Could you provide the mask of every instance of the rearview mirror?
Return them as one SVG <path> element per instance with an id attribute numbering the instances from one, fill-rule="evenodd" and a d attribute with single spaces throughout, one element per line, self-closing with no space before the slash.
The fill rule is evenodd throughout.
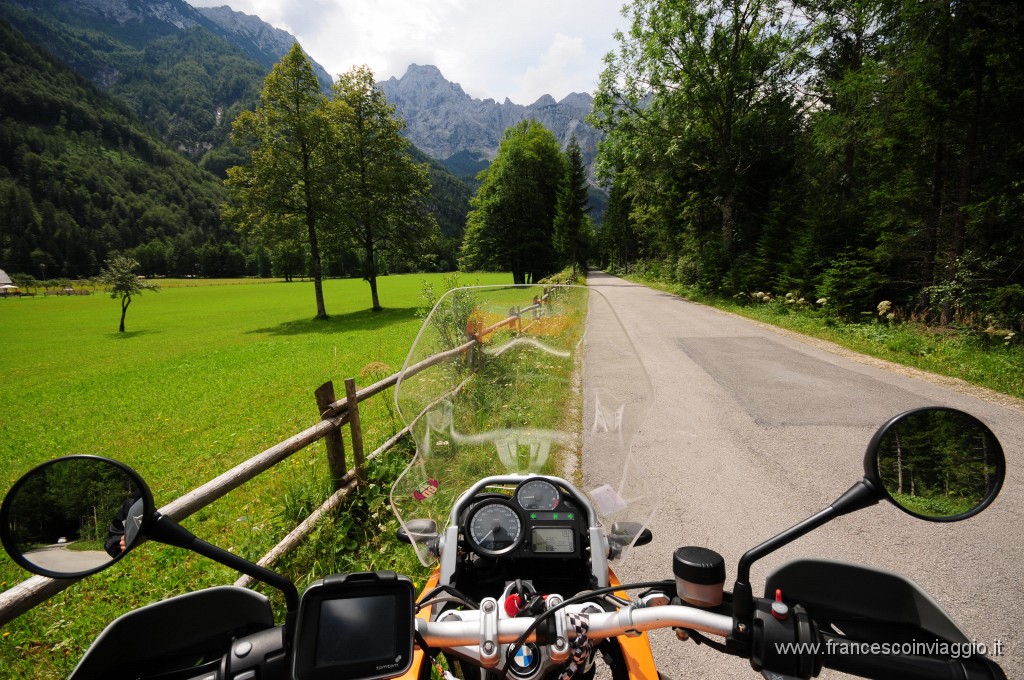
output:
<path id="1" fill-rule="evenodd" d="M 897 507 L 916 517 L 932 521 L 956 521 L 973 516 L 992 503 L 1001 488 L 1005 473 L 1005 458 L 998 440 L 988 427 L 976 418 L 959 410 L 941 407 L 927 407 L 906 412 L 892 419 L 880 428 L 869 444 L 865 458 L 865 476 Z"/>
<path id="2" fill-rule="evenodd" d="M 653 533 L 641 523 L 637 522 L 620 521 L 613 523 L 609 537 L 610 543 L 617 544 L 621 546 L 627 545 L 635 540 L 634 546 L 642 546 L 651 543 L 653 539 Z"/>
<path id="3" fill-rule="evenodd" d="M 408 544 L 421 543 L 437 539 L 438 535 L 438 530 L 437 523 L 431 519 L 412 519 L 404 525 L 399 527 L 396 532 L 396 536 L 399 541 Z"/>
<path id="4" fill-rule="evenodd" d="M 31 470 L 16 482 L 0 506 L 0 538 L 5 549 L 15 562 L 31 572 L 53 578 L 79 578 L 105 569 L 137 545 L 154 511 L 152 495 L 139 475 L 126 466 L 113 460 L 92 456 L 70 456 L 49 461 Z"/>

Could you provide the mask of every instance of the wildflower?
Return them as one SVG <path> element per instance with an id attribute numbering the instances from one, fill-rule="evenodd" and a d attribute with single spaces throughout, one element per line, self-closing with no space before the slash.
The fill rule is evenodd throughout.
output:
<path id="1" fill-rule="evenodd" d="M 826 305 L 828 302 L 828 298 L 824 297 L 820 298 L 816 301 L 816 304 L 821 305 Z"/>
<path id="2" fill-rule="evenodd" d="M 884 300 L 878 304 L 877 308 L 879 316 L 885 316 L 889 314 L 892 309 L 892 301 Z"/>

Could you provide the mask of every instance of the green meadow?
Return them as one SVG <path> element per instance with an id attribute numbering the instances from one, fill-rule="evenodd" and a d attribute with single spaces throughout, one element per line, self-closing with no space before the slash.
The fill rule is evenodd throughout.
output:
<path id="1" fill-rule="evenodd" d="M 420 324 L 421 286 L 429 280 L 440 294 L 443 276 L 419 274 L 379 278 L 382 312 L 371 312 L 368 286 L 362 280 L 328 280 L 323 285 L 329 320 L 316 321 L 312 282 L 199 285 L 194 281 L 166 281 L 160 293 L 147 292 L 133 301 L 126 316 L 127 333 L 117 333 L 120 305 L 106 295 L 0 299 L 0 385 L 0 485 L 4 490 L 32 466 L 59 455 L 85 453 L 114 457 L 136 468 L 148 482 L 159 507 L 317 421 L 313 390 L 332 379 L 340 396 L 347 376 L 364 386 L 400 369 Z M 113 568 L 77 584 L 0 629 L 0 667 L 36 677 L 65 677 L 96 634 L 114 617 L 134 607 L 195 588 L 234 582 L 237 573 L 176 548 L 145 544 Z M 185 526 L 201 537 L 250 559 L 258 559 L 328 494 L 325 455 L 321 441 L 184 521 Z M 304 546 L 280 567 L 300 582 L 342 567 L 384 568 L 391 564 L 390 547 L 361 555 L 362 565 L 340 563 L 338 554 L 356 545 L 344 522 Z M 389 391 L 360 405 L 368 454 L 399 427 Z M 386 488 L 375 480 L 359 511 L 384 522 Z M 30 575 L 0 555 L 0 591 Z M 462 284 L 509 283 L 509 274 L 462 275 Z M 401 467 L 406 451 L 382 460 L 381 480 Z"/>

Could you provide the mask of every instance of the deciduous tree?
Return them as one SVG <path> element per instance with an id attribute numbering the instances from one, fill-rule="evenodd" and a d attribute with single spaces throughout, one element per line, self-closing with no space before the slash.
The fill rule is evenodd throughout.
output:
<path id="1" fill-rule="evenodd" d="M 529 120 L 507 129 L 493 164 L 482 174 L 483 182 L 471 202 L 472 209 L 468 217 L 460 265 L 463 269 L 502 268 L 511 270 L 515 284 L 534 282 L 553 271 L 555 259 L 552 250 L 554 221 L 558 188 L 564 172 L 564 159 L 559 145 L 553 134 L 537 121 Z"/>
<path id="2" fill-rule="evenodd" d="M 341 75 L 334 87 L 334 97 L 330 107 L 332 122 L 337 126 L 339 143 L 334 147 L 335 165 L 347 180 L 336 187 L 337 220 L 346 241 L 357 246 L 362 255 L 362 275 L 370 286 L 373 311 L 381 310 L 377 285 L 378 263 L 384 256 L 409 257 L 433 239 L 438 225 L 426 206 L 431 191 L 427 164 L 414 162 L 410 154 L 409 143 L 401 134 L 405 122 L 395 116 L 394 107 L 388 105 L 383 91 L 376 87 L 373 73 L 367 66 L 358 66 Z"/>
<path id="3" fill-rule="evenodd" d="M 624 10 L 633 22 L 629 31 L 618 35 L 619 49 L 608 56 L 595 102 L 594 124 L 608 133 L 601 150 L 604 169 L 630 171 L 629 191 L 641 233 L 651 233 L 665 255 L 674 258 L 683 239 L 699 247 L 702 268 L 713 273 L 706 276 L 716 287 L 722 284 L 722 272 L 749 253 L 757 242 L 764 216 L 792 158 L 791 139 L 799 125 L 792 87 L 797 77 L 798 35 L 783 3 L 772 0 L 632 0 Z"/>
<path id="4" fill-rule="evenodd" d="M 314 282 L 317 318 L 327 318 L 322 286 L 321 243 L 336 237 L 337 219 L 337 191 L 346 181 L 335 162 L 338 132 L 309 60 L 297 43 L 268 74 L 257 110 L 241 114 L 234 123 L 233 140 L 250 153 L 250 164 L 229 168 L 226 183 L 231 199 L 224 211 L 225 218 L 270 247 L 306 240 L 310 252 L 310 272 Z"/>
<path id="5" fill-rule="evenodd" d="M 139 267 L 139 263 L 133 259 L 123 256 L 116 256 L 107 262 L 107 266 L 102 271 L 97 280 L 103 285 L 110 287 L 111 299 L 121 299 L 121 312 L 119 332 L 125 332 L 125 319 L 127 310 L 134 297 L 141 295 L 144 290 L 159 291 L 159 286 L 144 279 L 140 279 L 136 273 Z"/>

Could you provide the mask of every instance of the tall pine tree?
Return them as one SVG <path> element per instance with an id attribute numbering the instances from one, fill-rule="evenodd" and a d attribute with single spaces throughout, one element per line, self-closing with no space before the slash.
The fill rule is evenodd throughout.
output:
<path id="1" fill-rule="evenodd" d="M 589 245 L 592 234 L 592 227 L 587 213 L 589 209 L 586 171 L 577 138 L 573 135 L 566 150 L 565 173 L 559 190 L 555 216 L 553 242 L 556 252 L 565 264 L 570 264 L 575 275 L 577 268 L 585 268 Z"/>

